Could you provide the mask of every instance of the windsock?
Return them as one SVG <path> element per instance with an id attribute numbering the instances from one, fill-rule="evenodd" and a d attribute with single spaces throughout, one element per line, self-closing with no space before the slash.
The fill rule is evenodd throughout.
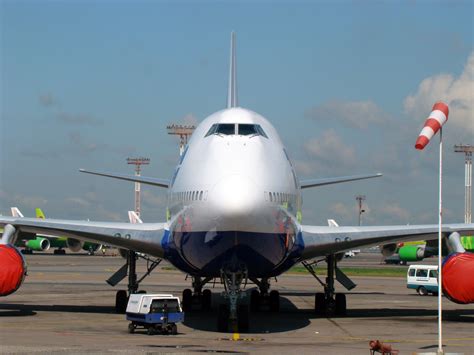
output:
<path id="1" fill-rule="evenodd" d="M 420 150 L 424 149 L 426 145 L 430 142 L 430 140 L 438 131 L 444 124 L 448 120 L 449 110 L 448 105 L 442 102 L 438 102 L 434 104 L 434 105 L 428 119 L 426 121 L 422 130 L 419 135 L 415 145 L 416 149 Z"/>

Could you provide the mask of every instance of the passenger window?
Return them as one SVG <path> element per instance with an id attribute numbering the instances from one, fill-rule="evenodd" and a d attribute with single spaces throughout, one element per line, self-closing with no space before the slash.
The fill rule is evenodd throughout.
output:
<path id="1" fill-rule="evenodd" d="M 416 276 L 419 277 L 427 277 L 428 275 L 428 270 L 424 269 L 418 269 L 416 273 Z"/>
<path id="2" fill-rule="evenodd" d="M 200 191 L 199 198 L 199 200 L 202 200 L 203 195 L 203 191 Z"/>
<path id="3" fill-rule="evenodd" d="M 436 270 L 430 270 L 429 277 L 432 278 L 437 278 L 438 276 L 438 274 Z"/>
<path id="4" fill-rule="evenodd" d="M 413 277 L 414 275 L 415 277 L 415 269 L 410 269 L 409 272 L 409 276 Z"/>

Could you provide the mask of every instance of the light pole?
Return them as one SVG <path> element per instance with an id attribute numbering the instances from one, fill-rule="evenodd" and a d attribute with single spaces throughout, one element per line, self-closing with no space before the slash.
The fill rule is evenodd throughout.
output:
<path id="1" fill-rule="evenodd" d="M 367 200 L 365 195 L 359 195 L 355 197 L 358 202 L 358 225 L 361 226 L 361 219 L 362 213 L 366 212 L 364 211 L 366 210 L 362 208 L 363 201 Z"/>

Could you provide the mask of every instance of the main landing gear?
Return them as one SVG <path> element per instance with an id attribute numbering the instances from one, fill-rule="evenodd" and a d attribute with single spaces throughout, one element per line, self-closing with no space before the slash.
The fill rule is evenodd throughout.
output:
<path id="1" fill-rule="evenodd" d="M 207 289 L 203 289 L 204 285 L 214 278 L 210 277 L 204 278 L 198 277 L 193 277 L 193 281 L 192 284 L 193 290 L 189 289 L 185 289 L 182 294 L 182 307 L 185 312 L 192 310 L 193 305 L 198 304 L 203 310 L 207 311 L 211 310 L 212 300 L 212 294 L 211 290 Z"/>
<path id="2" fill-rule="evenodd" d="M 332 316 L 333 315 L 344 316 L 347 312 L 346 298 L 345 294 L 335 292 L 334 281 L 336 278 L 348 291 L 357 286 L 337 267 L 337 260 L 336 255 L 332 254 L 323 259 L 311 262 L 303 261 L 302 264 L 318 281 L 324 287 L 324 293 L 315 293 L 315 312 L 320 315 Z M 327 275 L 325 284 L 316 274 L 315 268 L 320 261 L 326 261 L 327 265 Z"/>
<path id="3" fill-rule="evenodd" d="M 147 256 L 142 255 L 130 250 L 127 253 L 127 262 L 105 282 L 112 286 L 115 286 L 128 275 L 128 291 L 122 290 L 117 291 L 116 296 L 115 308 L 117 313 L 125 313 L 128 301 L 129 295 L 137 293 L 147 293 L 144 291 L 138 291 L 139 285 L 162 261 L 160 258 L 152 259 Z M 138 258 L 141 258 L 147 261 L 147 270 L 143 276 L 139 279 L 138 279 L 136 271 L 136 263 Z"/>
<path id="4" fill-rule="evenodd" d="M 270 284 L 268 278 L 263 278 L 259 280 L 255 278 L 251 278 L 251 281 L 258 286 L 259 290 L 255 289 L 251 291 L 250 298 L 250 311 L 255 312 L 266 306 L 272 312 L 278 312 L 280 308 L 280 296 L 278 291 L 273 290 L 269 293 Z"/>
<path id="5" fill-rule="evenodd" d="M 219 332 L 235 331 L 244 332 L 248 331 L 249 327 L 249 306 L 246 304 L 239 304 L 240 299 L 244 297 L 241 289 L 242 283 L 246 284 L 248 272 L 244 264 L 236 267 L 228 266 L 221 269 L 221 279 L 225 289 L 223 296 L 230 301 L 228 304 L 220 304 L 218 312 L 217 327 Z"/>

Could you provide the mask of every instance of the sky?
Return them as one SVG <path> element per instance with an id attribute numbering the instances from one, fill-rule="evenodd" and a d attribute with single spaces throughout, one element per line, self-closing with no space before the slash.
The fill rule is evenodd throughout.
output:
<path id="1" fill-rule="evenodd" d="M 446 222 L 462 222 L 464 214 L 464 155 L 452 152 L 454 143 L 474 144 L 474 3 L 470 1 L 84 1 L 0 0 L 0 213 L 8 215 L 11 206 L 18 206 L 25 215 L 34 215 L 34 207 L 41 207 L 49 218 L 127 221 L 127 211 L 133 209 L 133 184 L 79 173 L 80 168 L 133 174 L 133 167 L 126 164 L 126 157 L 144 156 L 151 158 L 151 165 L 143 167 L 143 175 L 170 179 L 178 158 L 178 140 L 167 134 L 166 127 L 171 122 L 195 124 L 226 105 L 230 32 L 236 30 L 239 105 L 264 115 L 276 127 L 296 166 L 300 179 L 381 172 L 383 178 L 304 190 L 303 219 L 305 224 L 326 224 L 327 218 L 334 218 L 342 225 L 355 225 L 358 217 L 355 195 L 366 195 L 362 222 L 367 225 L 436 223 L 438 215 L 438 140 L 434 139 L 424 151 L 414 150 L 414 143 L 435 100 L 444 100 L 450 105 L 450 117 L 444 129 L 444 217 Z M 164 221 L 167 194 L 164 189 L 142 186 L 142 216 L 145 221 Z"/>

